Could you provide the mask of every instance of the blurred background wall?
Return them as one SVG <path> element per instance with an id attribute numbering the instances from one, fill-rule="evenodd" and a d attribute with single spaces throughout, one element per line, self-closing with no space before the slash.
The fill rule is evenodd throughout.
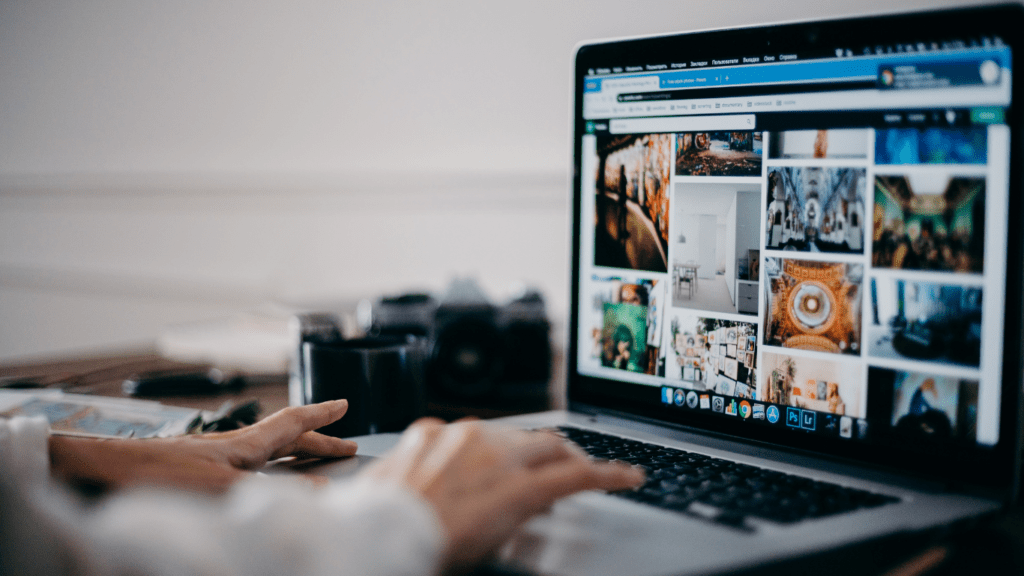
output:
<path id="1" fill-rule="evenodd" d="M 240 312 L 311 307 L 411 288 L 439 288 L 453 275 L 476 275 L 495 298 L 520 282 L 543 289 L 555 318 L 567 312 L 568 203 L 572 51 L 584 39 L 965 4 L 962 0 L 760 1 L 554 1 L 480 2 L 471 0 L 378 2 L 311 1 L 3 0 L 0 11 L 0 360 L 101 350 L 150 343 L 165 326 L 225 317 Z"/>

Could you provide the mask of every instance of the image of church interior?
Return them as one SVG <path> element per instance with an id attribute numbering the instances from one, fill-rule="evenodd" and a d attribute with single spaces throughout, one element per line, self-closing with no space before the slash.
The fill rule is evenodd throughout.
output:
<path id="1" fill-rule="evenodd" d="M 845 363 L 764 352 L 762 370 L 764 375 L 757 399 L 768 402 L 855 418 L 864 418 L 866 410 L 865 386 L 862 369 Z"/>
<path id="2" fill-rule="evenodd" d="M 595 265 L 663 273 L 668 271 L 669 195 L 669 180 L 671 175 L 672 135 L 667 134 L 605 136 L 598 139 L 598 165 L 596 177 L 595 222 Z"/>
<path id="3" fill-rule="evenodd" d="M 767 313 L 764 344 L 769 345 L 841 354 L 859 355 L 861 348 L 861 301 L 860 290 L 863 278 L 863 265 L 773 258 L 765 258 L 764 270 L 768 280 L 766 284 Z"/>
<path id="4" fill-rule="evenodd" d="M 873 266 L 881 267 L 920 270 L 934 270 L 978 273 L 983 272 L 985 208 L 985 182 L 983 178 L 953 177 L 941 172 L 915 172 L 908 175 L 889 176 L 879 175 L 875 180 L 874 229 L 872 251 Z"/>
<path id="5" fill-rule="evenodd" d="M 865 168 L 799 167 L 773 167 L 769 171 L 766 249 L 809 252 L 864 253 L 864 208 Z"/>
<path id="6" fill-rule="evenodd" d="M 683 176 L 761 176 L 763 149 L 762 132 L 696 132 L 696 133 L 679 133 L 676 138 L 676 174 Z"/>
<path id="7" fill-rule="evenodd" d="M 668 332 L 659 375 L 664 376 L 680 387 L 744 398 L 754 398 L 756 394 L 756 359 L 757 325 L 752 323 L 705 318 L 683 311 L 672 311 L 667 316 Z"/>
<path id="8" fill-rule="evenodd" d="M 673 194 L 670 255 L 671 259 L 670 281 L 672 288 L 672 305 L 696 310 L 757 315 L 758 311 L 758 263 L 761 201 L 759 184 L 700 183 L 676 183 Z"/>
<path id="9" fill-rule="evenodd" d="M 769 158 L 774 159 L 859 159 L 866 158 L 869 145 L 869 130 L 861 129 L 834 129 L 830 130 L 800 130 L 777 132 L 771 132 L 769 142 Z"/>
<path id="10" fill-rule="evenodd" d="M 978 287 L 944 285 L 884 278 L 873 278 L 871 282 L 871 325 L 869 333 L 869 355 L 880 358 L 924 360 L 956 365 L 979 366 L 981 342 L 982 290 Z"/>

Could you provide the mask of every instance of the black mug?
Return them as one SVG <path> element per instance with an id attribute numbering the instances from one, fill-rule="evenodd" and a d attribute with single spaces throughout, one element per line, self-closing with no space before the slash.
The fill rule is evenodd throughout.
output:
<path id="1" fill-rule="evenodd" d="M 396 432 L 404 430 L 411 422 L 423 415 L 425 410 L 423 362 L 425 349 L 422 339 L 401 336 L 364 338 L 325 343 L 303 342 L 301 346 L 303 375 L 303 404 L 309 404 L 338 399 L 347 399 L 349 403 L 348 411 L 342 419 L 317 431 L 341 438 L 383 432 Z"/>

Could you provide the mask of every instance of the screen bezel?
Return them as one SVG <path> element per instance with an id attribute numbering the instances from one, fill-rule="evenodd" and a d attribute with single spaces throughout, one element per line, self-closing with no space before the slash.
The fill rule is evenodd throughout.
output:
<path id="1" fill-rule="evenodd" d="M 723 45 L 732 53 L 813 51 L 839 45 L 870 45 L 999 34 L 1013 54 L 1022 46 L 1019 30 L 1024 29 L 1024 5 L 1013 5 L 912 13 L 701 32 L 584 44 L 576 52 L 573 144 L 572 261 L 570 326 L 567 353 L 569 406 L 611 410 L 620 414 L 633 415 L 683 429 L 706 431 L 744 441 L 769 444 L 855 461 L 958 485 L 968 485 L 997 491 L 1008 499 L 1013 498 L 1020 464 L 1021 421 L 1020 394 L 1024 372 L 1022 330 L 1024 323 L 1024 227 L 1009 225 L 1007 243 L 1001 411 L 998 443 L 992 447 L 948 448 L 939 453 L 921 453 L 918 446 L 883 446 L 799 434 L 783 428 L 751 427 L 697 411 L 681 411 L 658 404 L 659 387 L 632 384 L 578 374 L 582 188 L 581 171 L 584 78 L 590 68 L 633 65 L 657 54 L 677 53 L 694 60 L 717 58 Z M 1011 128 L 1008 219 L 1011 224 L 1024 221 L 1023 175 L 1024 151 L 1021 142 L 1022 113 L 1018 103 L 1024 95 L 1021 81 L 1012 85 L 1011 107 L 1007 110 L 1006 123 Z"/>

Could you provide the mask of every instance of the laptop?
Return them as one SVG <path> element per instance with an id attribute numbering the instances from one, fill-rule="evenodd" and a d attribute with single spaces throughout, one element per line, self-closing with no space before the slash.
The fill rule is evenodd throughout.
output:
<path id="1" fill-rule="evenodd" d="M 650 575 L 740 571 L 832 550 L 963 525 L 1005 508 L 1016 496 L 1021 415 L 1023 219 L 1021 89 L 1013 80 L 1024 11 L 1017 5 L 754 27 L 585 43 L 575 52 L 571 302 L 566 352 L 569 409 L 504 419 L 517 427 L 556 429 L 597 457 L 621 459 L 649 468 L 649 482 L 637 492 L 572 496 L 529 524 L 503 549 L 498 563 L 509 570 L 543 574 Z M 396 439 L 388 435 L 363 438 L 360 454 L 382 454 Z"/>

